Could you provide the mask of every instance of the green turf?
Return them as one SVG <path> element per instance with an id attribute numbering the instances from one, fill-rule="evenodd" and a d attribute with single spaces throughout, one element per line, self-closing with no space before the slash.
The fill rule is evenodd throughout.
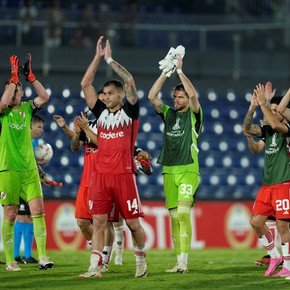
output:
<path id="1" fill-rule="evenodd" d="M 50 251 L 49 256 L 55 263 L 55 268 L 47 270 L 38 270 L 36 264 L 23 265 L 21 272 L 9 272 L 4 269 L 4 265 L 0 265 L 0 289 L 26 289 L 35 290 L 50 289 L 54 290 L 59 289 L 69 290 L 78 289 L 86 289 L 90 290 L 99 289 L 105 290 L 124 289 L 128 290 L 163 289 L 171 290 L 196 289 L 247 289 L 251 290 L 256 289 L 290 289 L 290 280 L 285 280 L 285 278 L 267 278 L 263 276 L 265 268 L 254 265 L 253 261 L 263 255 L 265 251 L 259 250 L 206 249 L 206 250 L 191 251 L 189 258 L 189 273 L 183 274 L 173 274 L 165 273 L 165 270 L 172 267 L 175 262 L 175 257 L 173 251 L 166 250 L 162 251 L 151 250 L 147 253 L 149 272 L 148 277 L 143 279 L 138 279 L 134 278 L 135 266 L 133 255 L 131 251 L 125 251 L 124 256 L 124 262 L 123 266 L 116 266 L 112 263 L 108 272 L 105 273 L 102 279 L 78 279 L 77 275 L 85 271 L 88 267 L 89 255 L 89 251 Z"/>

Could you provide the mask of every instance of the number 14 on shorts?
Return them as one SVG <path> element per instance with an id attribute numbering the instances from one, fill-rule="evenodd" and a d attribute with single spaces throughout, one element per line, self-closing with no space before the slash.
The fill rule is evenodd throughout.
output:
<path id="1" fill-rule="evenodd" d="M 133 211 L 133 214 L 137 214 L 138 212 L 138 207 L 139 209 L 137 198 L 132 199 L 134 200 L 127 200 L 128 211 L 131 212 Z"/>

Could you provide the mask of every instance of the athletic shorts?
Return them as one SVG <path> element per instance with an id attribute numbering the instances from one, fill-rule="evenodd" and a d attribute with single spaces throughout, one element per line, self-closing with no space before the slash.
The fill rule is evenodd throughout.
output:
<path id="1" fill-rule="evenodd" d="M 28 203 L 26 202 L 20 197 L 19 201 L 18 214 L 19 215 L 31 215 L 30 209 Z"/>
<path id="2" fill-rule="evenodd" d="M 199 184 L 200 178 L 198 174 L 191 172 L 187 172 L 183 173 L 174 174 L 164 173 L 164 189 L 165 203 L 165 207 L 169 209 L 176 208 L 179 202 L 191 202 L 193 206 L 195 202 L 195 194 Z"/>
<path id="3" fill-rule="evenodd" d="M 275 219 L 290 219 L 290 182 L 281 183 L 272 185 L 262 185 L 259 190 L 256 197 L 253 207 L 253 213 L 264 216 L 272 216 L 277 218 Z"/>
<path id="4" fill-rule="evenodd" d="M 28 202 L 33 199 L 38 198 L 43 198 L 43 195 L 39 175 L 37 169 L 33 170 L 21 171 L 0 171 L 0 188 L 1 196 L 0 200 L 2 205 L 18 205 L 20 196 L 22 197 L 24 201 Z"/>
<path id="5" fill-rule="evenodd" d="M 142 217 L 144 216 L 136 184 L 136 178 L 133 173 L 121 174 L 96 173 L 96 171 L 93 175 L 92 180 L 90 191 L 90 199 L 89 204 L 91 213 L 95 215 L 102 214 L 110 214 L 114 206 L 120 211 L 121 216 L 127 219 Z"/>
<path id="6" fill-rule="evenodd" d="M 76 218 L 92 220 L 92 216 L 89 210 L 89 187 L 87 187 L 79 186 L 79 187 L 76 198 L 76 209 L 75 216 Z"/>

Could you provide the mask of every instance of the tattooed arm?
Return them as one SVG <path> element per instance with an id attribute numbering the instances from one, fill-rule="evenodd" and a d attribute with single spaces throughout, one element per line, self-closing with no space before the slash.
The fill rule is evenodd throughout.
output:
<path id="1" fill-rule="evenodd" d="M 112 59 L 112 53 L 110 43 L 108 39 L 106 42 L 105 53 L 104 57 L 106 61 L 124 82 L 124 88 L 126 97 L 129 103 L 133 105 L 137 102 L 138 98 L 134 79 L 132 75 L 121 65 L 119 63 Z"/>
<path id="2" fill-rule="evenodd" d="M 255 124 L 252 124 L 253 118 L 255 111 L 258 106 L 257 98 L 255 94 L 253 94 L 250 106 L 248 111 L 244 119 L 242 126 L 243 131 L 249 134 L 253 135 L 258 136 L 258 137 L 262 135 L 262 132 L 260 126 Z"/>
<path id="3" fill-rule="evenodd" d="M 155 109 L 157 113 L 161 113 L 162 112 L 163 104 L 164 104 L 162 100 L 158 97 L 159 92 L 160 94 L 161 89 L 165 82 L 167 78 L 165 75 L 161 74 L 157 80 L 155 82 L 151 88 L 148 95 L 148 98 L 151 103 Z"/>

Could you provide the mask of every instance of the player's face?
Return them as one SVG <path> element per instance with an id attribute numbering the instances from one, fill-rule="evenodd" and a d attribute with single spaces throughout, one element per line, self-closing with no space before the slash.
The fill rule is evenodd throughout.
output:
<path id="1" fill-rule="evenodd" d="M 23 91 L 21 86 L 19 85 L 17 85 L 15 89 L 14 94 L 12 98 L 10 103 L 10 107 L 15 108 L 13 107 L 18 107 L 21 102 L 21 99 L 23 95 Z"/>
<path id="2" fill-rule="evenodd" d="M 104 101 L 106 105 L 106 106 L 110 111 L 114 111 L 119 109 L 122 105 L 122 100 L 123 94 L 122 90 L 113 85 L 109 85 L 109 86 L 104 87 L 103 91 L 104 91 L 105 98 Z"/>
<path id="3" fill-rule="evenodd" d="M 44 124 L 41 122 L 33 122 L 31 125 L 31 132 L 32 138 L 36 138 L 40 137 L 43 133 L 44 129 Z"/>
<path id="4" fill-rule="evenodd" d="M 185 91 L 174 90 L 173 101 L 175 110 L 181 111 L 188 108 L 189 103 L 189 99 Z"/>

